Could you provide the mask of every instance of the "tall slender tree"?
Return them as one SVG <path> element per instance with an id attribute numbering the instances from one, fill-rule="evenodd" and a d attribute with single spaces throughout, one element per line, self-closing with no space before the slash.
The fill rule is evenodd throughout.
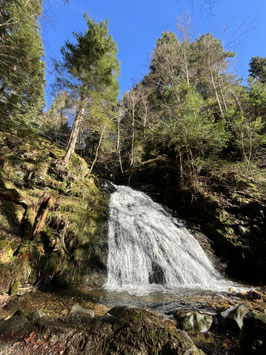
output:
<path id="1" fill-rule="evenodd" d="M 117 78 L 119 71 L 119 63 L 116 57 L 117 53 L 117 47 L 112 37 L 108 32 L 108 25 L 106 20 L 99 23 L 90 19 L 86 13 L 84 14 L 88 27 L 85 34 L 74 33 L 76 43 L 74 44 L 67 41 L 65 45 L 61 50 L 63 61 L 59 62 L 55 62 L 55 68 L 60 75 L 58 76 L 57 83 L 60 87 L 65 89 L 70 92 L 74 100 L 76 107 L 71 134 L 67 145 L 66 152 L 63 160 L 66 165 L 75 148 L 82 121 L 90 109 L 94 102 L 101 102 L 104 107 L 109 109 L 116 104 L 119 88 Z"/>

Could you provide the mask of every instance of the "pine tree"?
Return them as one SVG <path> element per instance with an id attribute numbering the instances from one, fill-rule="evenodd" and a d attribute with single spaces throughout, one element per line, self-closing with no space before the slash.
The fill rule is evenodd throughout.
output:
<path id="1" fill-rule="evenodd" d="M 86 13 L 85 16 L 88 28 L 84 34 L 80 34 L 74 33 L 77 43 L 73 44 L 67 41 L 65 45 L 61 50 L 63 61 L 54 63 L 58 73 L 60 73 L 57 80 L 57 85 L 69 91 L 75 101 L 76 107 L 76 112 L 73 120 L 73 124 L 64 159 L 66 165 L 75 147 L 82 122 L 89 111 L 93 111 L 92 107 L 94 103 L 100 104 L 107 117 L 116 102 L 118 93 L 118 83 L 117 78 L 119 71 L 119 63 L 116 57 L 117 51 L 117 47 L 111 35 L 108 34 L 108 27 L 107 22 L 102 21 L 98 23 L 90 19 Z"/>
<path id="2" fill-rule="evenodd" d="M 250 76 L 254 78 L 258 78 L 261 82 L 265 84 L 266 82 L 266 58 L 264 58 L 256 56 L 257 57 L 252 57 L 252 58 L 249 64 L 250 69 L 249 67 Z"/>
<path id="3" fill-rule="evenodd" d="M 23 122 L 35 119 L 42 109 L 44 101 L 44 63 L 42 59 L 43 51 L 42 41 L 40 35 L 39 18 L 42 12 L 42 0 L 1 0 L 0 15 L 0 112 L 2 121 L 12 118 L 18 121 L 23 118 Z"/>

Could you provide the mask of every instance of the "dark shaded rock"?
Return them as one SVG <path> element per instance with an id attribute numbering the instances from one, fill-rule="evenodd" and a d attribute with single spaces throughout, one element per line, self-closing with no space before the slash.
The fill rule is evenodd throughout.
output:
<path id="1" fill-rule="evenodd" d="M 240 329 L 241 329 L 243 324 L 243 320 L 245 316 L 249 311 L 249 309 L 243 304 L 241 304 L 235 307 L 232 307 L 222 312 L 220 315 L 222 322 L 223 325 L 225 329 L 234 333 L 239 333 Z"/>
<path id="2" fill-rule="evenodd" d="M 29 325 L 28 319 L 18 312 L 12 316 L 12 317 L 0 324 L 0 340 L 4 340 L 14 336 L 20 337 L 24 335 L 26 332 Z"/>
<path id="3" fill-rule="evenodd" d="M 152 264 L 152 272 L 153 273 L 149 274 L 149 283 L 152 284 L 152 283 L 159 284 L 165 284 L 165 279 L 164 272 L 160 265 L 153 261 Z"/>
<path id="4" fill-rule="evenodd" d="M 266 355 L 266 314 L 260 312 L 260 313 L 251 312 L 246 315 L 243 321 L 243 326 L 240 333 L 240 343 L 242 350 L 245 354 L 249 354 Z"/>

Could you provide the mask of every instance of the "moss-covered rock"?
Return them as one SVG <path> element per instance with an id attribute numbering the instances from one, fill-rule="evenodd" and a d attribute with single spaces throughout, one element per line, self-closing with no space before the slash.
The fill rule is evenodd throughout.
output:
<path id="1" fill-rule="evenodd" d="M 87 176 L 89 170 L 85 161 L 77 155 L 73 154 L 67 167 L 63 166 L 61 162 L 64 155 L 64 151 L 51 143 L 33 134 L 28 137 L 17 135 L 7 132 L 0 132 L 0 226 L 0 273 L 6 273 L 5 281 L 0 282 L 1 290 L 14 293 L 16 289 L 28 283 L 40 285 L 61 284 L 65 285 L 90 278 L 99 283 L 103 281 L 106 272 L 107 246 L 106 223 L 109 195 L 102 190 L 100 182 L 93 176 Z M 13 240 L 17 240 L 15 247 L 10 247 Z M 21 273 L 25 276 L 20 278 Z"/>

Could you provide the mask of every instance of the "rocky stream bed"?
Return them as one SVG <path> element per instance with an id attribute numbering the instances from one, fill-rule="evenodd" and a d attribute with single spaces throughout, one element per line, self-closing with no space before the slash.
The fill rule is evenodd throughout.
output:
<path id="1" fill-rule="evenodd" d="M 252 290 L 239 292 L 235 291 L 216 294 L 209 292 L 183 292 L 179 294 L 153 294 L 140 297 L 123 294 L 112 293 L 99 289 L 83 287 L 61 290 L 56 293 L 43 292 L 33 289 L 24 294 L 10 297 L 4 294 L 1 295 L 0 324 L 0 354 L 126 354 L 265 354 L 266 344 L 266 289 Z"/>

